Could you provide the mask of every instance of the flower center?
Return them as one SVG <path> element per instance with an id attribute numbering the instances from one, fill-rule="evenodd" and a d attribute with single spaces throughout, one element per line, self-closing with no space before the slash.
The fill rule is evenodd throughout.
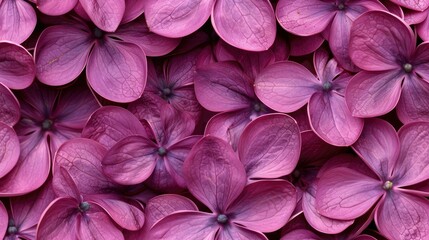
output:
<path id="1" fill-rule="evenodd" d="M 262 109 L 262 107 L 260 103 L 255 103 L 254 102 L 253 109 L 255 112 L 260 112 Z"/>
<path id="2" fill-rule="evenodd" d="M 413 69 L 413 68 L 412 64 L 408 63 L 405 63 L 403 66 L 403 68 L 406 73 L 410 73 Z"/>
<path id="3" fill-rule="evenodd" d="M 13 219 L 9 219 L 8 227 L 7 231 L 9 235 L 13 235 L 17 233 L 18 232 L 18 228 L 16 227 Z"/>
<path id="4" fill-rule="evenodd" d="M 323 90 L 327 91 L 331 89 L 332 85 L 332 83 L 330 82 L 327 82 L 323 83 L 323 84 L 322 88 L 323 86 Z"/>
<path id="5" fill-rule="evenodd" d="M 85 202 L 81 202 L 79 205 L 79 210 L 82 212 L 87 212 L 90 208 L 91 207 L 89 203 L 84 201 Z"/>
<path id="6" fill-rule="evenodd" d="M 50 130 L 52 128 L 53 122 L 53 121 L 49 119 L 45 119 L 42 123 L 42 129 L 45 130 Z"/>
<path id="7" fill-rule="evenodd" d="M 158 155 L 161 156 L 165 156 L 167 152 L 167 151 L 164 147 L 160 147 L 158 150 Z"/>
<path id="8" fill-rule="evenodd" d="M 337 6 L 338 10 L 344 10 L 345 9 L 345 5 L 343 3 L 339 3 Z"/>
<path id="9" fill-rule="evenodd" d="M 383 189 L 387 190 L 391 190 L 393 186 L 393 183 L 390 181 L 386 181 L 383 185 Z"/>
<path id="10" fill-rule="evenodd" d="M 103 37 L 104 34 L 102 30 L 97 27 L 95 27 L 93 31 L 94 37 L 98 39 Z"/>
<path id="11" fill-rule="evenodd" d="M 219 214 L 217 217 L 217 222 L 221 224 L 224 224 L 228 222 L 228 217 L 224 214 Z"/>

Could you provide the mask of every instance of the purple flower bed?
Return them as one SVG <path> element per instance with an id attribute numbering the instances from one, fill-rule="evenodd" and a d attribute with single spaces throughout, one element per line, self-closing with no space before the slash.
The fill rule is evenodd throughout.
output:
<path id="1" fill-rule="evenodd" d="M 429 1 L 425 0 L 86 0 L 0 0 L 0 238 L 38 240 L 112 239 L 223 240 L 340 240 L 429 240 Z"/>

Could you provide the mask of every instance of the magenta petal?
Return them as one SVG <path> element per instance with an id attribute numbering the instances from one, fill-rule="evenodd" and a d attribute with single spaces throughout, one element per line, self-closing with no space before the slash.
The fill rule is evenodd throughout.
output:
<path id="1" fill-rule="evenodd" d="M 13 42 L 20 43 L 24 42 L 27 38 L 31 35 L 35 28 L 37 20 L 36 13 L 31 5 L 25 1 L 21 0 L 4 0 L 0 2 L 0 40 L 9 40 Z"/>
<path id="2" fill-rule="evenodd" d="M 127 43 L 114 40 L 105 40 L 102 45 L 100 44 L 95 46 L 91 53 L 86 71 L 89 84 L 96 92 L 106 99 L 117 102 L 131 102 L 141 97 L 147 80 L 147 62 L 145 54 L 141 48 L 134 44 Z"/>
<path id="3" fill-rule="evenodd" d="M 329 2 L 314 0 L 303 1 L 295 0 L 280 0 L 277 5 L 276 10 L 276 15 L 279 23 L 287 31 L 300 36 L 307 36 L 316 34 L 321 32 L 328 27 L 335 15 L 335 10 L 333 5 Z"/>
<path id="4" fill-rule="evenodd" d="M 416 29 L 417 29 L 418 36 L 424 41 L 429 41 L 429 30 L 428 32 L 429 26 L 429 20 L 427 10 L 426 12 L 424 21 L 417 25 Z"/>
<path id="5" fill-rule="evenodd" d="M 249 239 L 254 240 L 268 240 L 268 238 L 263 234 L 259 232 L 253 231 L 239 225 L 232 224 L 232 225 L 225 228 L 221 228 L 219 231 L 218 235 L 217 240 L 229 240 L 234 239 L 241 240 L 245 240 Z"/>
<path id="6" fill-rule="evenodd" d="M 37 78 L 43 83 L 56 86 L 67 84 L 76 78 L 83 70 L 86 64 L 92 45 L 90 34 L 86 28 L 86 30 L 66 25 L 59 26 L 53 26 L 45 29 L 39 37 L 35 50 L 35 58 Z"/>
<path id="7" fill-rule="evenodd" d="M 49 0 L 37 0 L 37 7 L 42 13 L 53 16 L 57 16 L 62 15 L 72 10 L 76 5 L 78 1 L 79 0 L 67 0 L 63 1 Z"/>
<path id="8" fill-rule="evenodd" d="M 87 195 L 85 199 L 86 200 L 95 204 L 102 208 L 109 216 L 111 219 L 121 227 L 128 230 L 134 231 L 142 228 L 145 219 L 142 211 L 136 207 L 124 201 L 125 200 L 115 196 L 105 195 Z"/>
<path id="9" fill-rule="evenodd" d="M 404 59 L 400 58 L 410 58 L 415 49 L 415 38 L 412 30 L 405 22 L 394 15 L 384 11 L 371 11 L 363 14 L 354 21 L 351 30 L 349 51 L 351 59 L 360 68 L 369 71 L 379 71 L 397 69 L 402 67 L 398 62 Z"/>
<path id="10" fill-rule="evenodd" d="M 287 181 L 281 180 L 273 180 L 271 181 L 260 181 L 252 183 L 246 186 L 240 196 L 228 207 L 227 212 L 235 215 L 232 222 L 240 225 L 252 230 L 264 232 L 272 232 L 277 230 L 284 226 L 289 219 L 296 205 L 296 191 L 293 185 Z"/>
<path id="11" fill-rule="evenodd" d="M 38 224 L 37 229 L 37 239 L 53 239 L 57 240 L 61 239 L 66 240 L 70 240 L 77 239 L 77 227 L 76 214 L 77 208 L 79 204 L 75 199 L 67 198 L 58 198 L 49 205 L 43 213 Z"/>
<path id="12" fill-rule="evenodd" d="M 415 57 L 413 65 L 413 68 L 417 74 L 421 77 L 426 81 L 429 82 L 429 70 L 428 66 L 429 58 L 429 42 L 424 42 L 418 46 L 416 50 Z M 429 14 L 428 16 L 428 23 L 429 21 Z"/>
<path id="13" fill-rule="evenodd" d="M 329 40 L 329 45 L 335 58 L 342 67 L 350 71 L 357 71 L 356 67 L 350 58 L 349 51 L 350 29 L 351 29 L 352 21 L 348 15 L 343 12 L 338 12 L 333 21 L 330 29 Z"/>
<path id="14" fill-rule="evenodd" d="M 19 103 L 17 99 L 13 94 L 6 86 L 1 83 L 0 84 L 0 100 L 1 104 L 0 109 L 0 122 L 4 123 L 11 127 L 13 127 L 20 119 L 21 114 L 20 111 L 20 107 Z"/>
<path id="15" fill-rule="evenodd" d="M 376 203 L 383 193 L 382 182 L 368 176 L 346 167 L 337 167 L 325 171 L 319 175 L 320 179 L 317 183 L 316 204 L 316 210 L 322 215 L 331 218 L 343 220 L 353 220 L 364 214 Z"/>
<path id="16" fill-rule="evenodd" d="M 0 83 L 2 83 L 8 87 L 14 89 L 23 89 L 29 87 L 33 81 L 35 77 L 35 64 L 33 58 L 29 52 L 23 47 L 14 43 L 6 41 L 0 41 Z"/>
<path id="17" fill-rule="evenodd" d="M 312 231 L 304 229 L 297 229 L 292 231 L 291 231 L 284 235 L 282 237 L 280 240 L 294 240 L 298 239 L 305 240 L 323 240 L 319 236 L 312 232 Z"/>
<path id="18" fill-rule="evenodd" d="M 375 222 L 380 232 L 389 239 L 425 239 L 429 238 L 429 203 L 427 199 L 411 195 L 397 191 L 387 195 L 384 200 L 377 209 L 375 216 Z"/>
<path id="19" fill-rule="evenodd" d="M 420 121 L 429 121 L 429 98 L 426 96 L 429 96 L 429 78 L 427 82 L 414 74 L 412 75 L 407 75 L 402 87 L 402 91 L 401 96 L 396 108 L 397 115 L 401 122 L 405 123 Z"/>
<path id="20" fill-rule="evenodd" d="M 147 1 L 133 0 L 125 0 L 125 10 L 124 15 L 121 21 L 122 24 L 130 22 L 137 18 L 141 15 L 143 14 L 146 2 Z"/>
<path id="21" fill-rule="evenodd" d="M 52 184 L 51 184 L 56 196 L 61 197 L 68 197 L 76 199 L 78 202 L 81 198 L 81 195 L 73 179 L 65 168 L 60 166 L 55 170 L 53 174 L 54 176 L 52 179 Z"/>
<path id="22" fill-rule="evenodd" d="M 407 8 L 418 11 L 423 11 L 429 7 L 429 2 L 428 2 L 424 0 L 390 0 L 390 1 L 395 3 L 406 8 Z"/>
<path id="23" fill-rule="evenodd" d="M 163 36 L 175 38 L 186 36 L 192 33 L 201 27 L 207 20 L 209 18 L 214 1 L 212 0 L 202 0 L 198 1 L 192 0 L 179 1 L 173 0 L 166 0 L 162 1 L 156 0 L 146 0 L 145 15 L 149 27 L 151 31 Z"/>
<path id="24" fill-rule="evenodd" d="M 102 162 L 103 166 L 103 172 L 112 180 L 120 184 L 127 185 L 137 184 L 144 181 L 152 174 L 159 157 L 157 152 L 158 148 L 151 140 L 141 136 L 130 136 L 120 141 L 111 148 L 107 153 Z"/>
<path id="25" fill-rule="evenodd" d="M 8 214 L 6 209 L 2 202 L 0 202 L 0 238 L 4 238 L 5 233 L 8 227 Z"/>
<path id="26" fill-rule="evenodd" d="M 305 37 L 304 37 L 292 35 L 289 37 L 290 51 L 290 55 L 293 56 L 301 56 L 309 54 L 316 51 L 323 43 L 324 39 L 321 34 L 318 34 Z"/>
<path id="27" fill-rule="evenodd" d="M 429 142 L 429 123 L 425 122 L 418 123 L 413 123 L 403 126 L 398 133 L 401 146 L 399 158 L 393 175 L 398 177 L 397 181 L 399 185 L 404 186 L 412 185 L 429 179 L 429 149 L 426 147 Z"/>
<path id="28" fill-rule="evenodd" d="M 256 79 L 254 84 L 255 92 L 258 97 L 264 104 L 273 109 L 280 112 L 292 112 L 297 110 L 306 104 L 313 93 L 317 91 L 317 87 L 321 84 L 319 82 L 313 74 L 303 66 L 294 62 L 286 61 L 272 64 L 265 68 Z"/>
<path id="29" fill-rule="evenodd" d="M 146 132 L 139 120 L 130 112 L 120 107 L 112 106 L 106 106 L 99 109 L 92 114 L 82 132 L 82 137 L 89 138 L 97 141 L 107 148 L 110 148 L 119 141 L 124 138 L 133 135 L 140 135 L 145 136 Z"/>
<path id="30" fill-rule="evenodd" d="M 213 8 L 212 17 L 212 24 L 215 30 L 224 41 L 235 47 L 250 51 L 260 51 L 267 50 L 274 42 L 276 34 L 276 24 L 273 7 L 269 1 L 265 0 L 236 1 L 234 0 L 217 0 Z"/>
<path id="31" fill-rule="evenodd" d="M 251 79 L 240 69 L 239 65 L 231 62 L 218 62 L 206 66 L 198 71 L 199 76 L 195 80 L 195 94 L 200 104 L 205 108 L 211 111 L 217 112 L 232 111 L 248 107 L 251 103 L 250 98 L 254 96 Z"/>
<path id="32" fill-rule="evenodd" d="M 355 75 L 350 81 L 346 89 L 345 96 L 348 108 L 349 108 L 353 116 L 366 118 L 371 117 L 384 115 L 394 109 L 399 100 L 401 92 L 401 86 L 405 75 L 399 70 L 397 71 L 371 72 L 362 71 Z"/>
<path id="33" fill-rule="evenodd" d="M 238 154 L 245 167 L 248 178 L 277 178 L 291 173 L 295 168 L 299 158 L 301 145 L 301 140 L 300 131 L 295 120 L 287 115 L 283 114 L 269 114 L 257 118 L 247 125 L 240 138 L 238 146 Z"/>
<path id="34" fill-rule="evenodd" d="M 364 161 L 380 178 L 385 179 L 389 178 L 391 175 L 396 163 L 396 159 L 398 158 L 400 149 L 400 144 L 395 129 L 390 124 L 385 121 L 377 119 L 372 119 L 366 121 L 361 135 L 357 142 L 352 146 L 355 151 Z"/>
<path id="35" fill-rule="evenodd" d="M 88 212 L 85 217 L 81 215 L 76 216 L 77 220 L 76 221 L 80 223 L 77 228 L 79 237 L 76 239 L 92 239 L 115 240 L 120 240 L 124 239 L 122 232 L 112 221 L 110 217 L 106 213 L 101 210 L 96 209 L 99 211 L 93 212 Z M 91 205 L 92 208 L 97 206 Z"/>
<path id="36" fill-rule="evenodd" d="M 363 128 L 364 124 L 363 119 L 353 117 L 348 108 L 347 107 L 344 97 L 335 92 L 327 93 L 322 92 L 320 93 L 313 94 L 309 101 L 308 108 L 310 123 L 316 134 L 328 143 L 337 146 L 350 146 L 357 140 Z"/>
<path id="37" fill-rule="evenodd" d="M 184 163 L 183 170 L 185 178 L 189 191 L 215 213 L 224 212 L 228 205 L 237 198 L 242 191 L 246 183 L 246 175 L 244 167 L 238 157 L 229 144 L 218 138 L 210 136 L 206 136 L 199 141 L 192 149 Z"/>
<path id="38" fill-rule="evenodd" d="M 171 214 L 157 222 L 150 231 L 149 238 L 147 239 L 184 239 L 197 240 L 202 239 L 206 240 L 215 239 L 215 235 L 220 227 L 214 220 L 215 216 L 212 214 L 200 212 L 190 211 L 182 211 Z M 188 237 L 193 236 L 190 238 Z"/>
<path id="39" fill-rule="evenodd" d="M 110 32 L 114 32 L 118 27 L 124 15 L 125 9 L 125 0 L 79 0 L 80 4 L 97 27 L 105 31 Z"/>

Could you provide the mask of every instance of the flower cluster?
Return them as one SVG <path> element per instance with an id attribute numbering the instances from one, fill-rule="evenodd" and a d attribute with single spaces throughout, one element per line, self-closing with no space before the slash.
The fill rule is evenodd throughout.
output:
<path id="1" fill-rule="evenodd" d="M 260 240 L 335 239 L 374 240 L 428 240 L 429 233 L 429 0 L 97 0 L 0 0 L 0 239 L 71 239 Z"/>

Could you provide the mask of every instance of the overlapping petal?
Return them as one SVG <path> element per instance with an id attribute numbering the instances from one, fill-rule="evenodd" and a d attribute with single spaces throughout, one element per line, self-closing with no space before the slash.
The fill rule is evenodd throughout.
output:
<path id="1" fill-rule="evenodd" d="M 29 87 L 33 81 L 35 77 L 36 70 L 35 69 L 35 64 L 33 58 L 27 50 L 23 47 L 12 42 L 4 41 L 0 41 L 0 83 L 1 83 L 12 89 L 23 89 Z"/>
<path id="2" fill-rule="evenodd" d="M 82 7 L 86 12 L 94 24 L 101 29 L 108 32 L 112 32 L 116 30 L 121 22 L 124 15 L 125 9 L 125 0 L 79 0 Z"/>
<path id="3" fill-rule="evenodd" d="M 0 122 L 1 122 L 11 127 L 17 123 L 20 119 L 21 114 L 20 111 L 20 106 L 18 101 L 11 91 L 4 85 L 0 82 Z"/>
<path id="4" fill-rule="evenodd" d="M 0 3 L 0 40 L 8 40 L 13 42 L 20 43 L 24 42 L 33 32 L 36 26 L 37 18 L 36 13 L 34 9 L 28 2 L 21 0 L 2 0 Z"/>

